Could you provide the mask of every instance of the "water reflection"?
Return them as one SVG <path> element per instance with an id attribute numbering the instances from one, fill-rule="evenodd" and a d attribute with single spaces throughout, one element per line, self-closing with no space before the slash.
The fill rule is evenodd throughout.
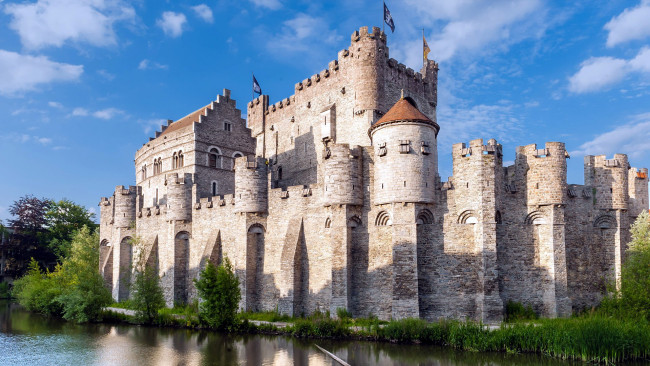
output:
<path id="1" fill-rule="evenodd" d="M 247 335 L 231 336 L 213 332 L 117 325 L 99 324 L 78 325 L 26 312 L 14 304 L 0 301 L 0 364 L 17 365 L 29 364 L 48 365 L 259 365 L 339 365 L 314 347 L 314 342 L 278 336 L 253 336 Z M 570 364 L 545 357 L 530 355 L 513 355 L 458 352 L 432 346 L 400 345 L 385 343 L 324 341 L 316 342 L 352 365 L 451 365 L 565 365 Z"/>

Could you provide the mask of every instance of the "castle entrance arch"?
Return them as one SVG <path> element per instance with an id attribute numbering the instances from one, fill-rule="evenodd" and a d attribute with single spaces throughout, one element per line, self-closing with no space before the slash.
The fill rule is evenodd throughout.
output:
<path id="1" fill-rule="evenodd" d="M 247 234 L 246 263 L 246 309 L 249 311 L 261 311 L 261 300 L 263 288 L 263 276 L 265 247 L 264 243 L 265 239 L 264 237 L 265 231 L 263 226 L 256 224 L 250 227 Z"/>
<path id="2" fill-rule="evenodd" d="M 184 304 L 187 303 L 187 290 L 189 261 L 189 240 L 190 236 L 188 232 L 182 231 L 177 234 L 175 238 L 174 253 L 174 303 Z"/>
<path id="3" fill-rule="evenodd" d="M 119 262 L 120 266 L 119 271 L 119 282 L 118 301 L 123 301 L 129 299 L 131 282 L 132 264 L 133 251 L 132 244 L 132 238 L 128 236 L 121 240 L 120 245 L 120 255 Z"/>

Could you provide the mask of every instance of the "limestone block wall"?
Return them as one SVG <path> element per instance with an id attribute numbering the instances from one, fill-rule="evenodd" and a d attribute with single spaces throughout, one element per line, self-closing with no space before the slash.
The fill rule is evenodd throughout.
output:
<path id="1" fill-rule="evenodd" d="M 596 202 L 596 207 L 600 209 L 628 209 L 628 160 L 627 155 L 621 154 L 615 154 L 613 159 L 606 159 L 606 155 L 592 156 L 585 156 L 585 166 L 584 170 L 585 174 L 585 184 L 593 187 L 595 191 L 594 195 Z"/>
<path id="2" fill-rule="evenodd" d="M 632 220 L 648 207 L 648 169 L 646 168 L 639 169 L 635 168 L 628 169 L 628 189 L 629 199 L 628 212 Z"/>
<path id="3" fill-rule="evenodd" d="M 268 203 L 268 197 L 267 193 L 268 185 L 267 168 L 266 161 L 262 158 L 256 158 L 250 159 L 247 157 L 235 158 L 235 201 L 238 212 L 266 212 Z"/>
<path id="4" fill-rule="evenodd" d="M 362 171 L 362 153 L 359 147 L 350 148 L 348 144 L 329 144 L 323 161 L 324 189 L 323 203 L 326 205 L 339 204 L 350 204 L 357 205 L 362 204 L 363 200 Z"/>

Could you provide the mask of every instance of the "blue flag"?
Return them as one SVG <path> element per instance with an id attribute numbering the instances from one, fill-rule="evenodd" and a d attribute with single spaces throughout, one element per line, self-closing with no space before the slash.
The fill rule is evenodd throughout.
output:
<path id="1" fill-rule="evenodd" d="M 394 32 L 395 28 L 394 22 L 390 12 L 385 3 L 384 1 L 384 20 L 386 24 L 390 27 L 392 32 Z"/>
<path id="2" fill-rule="evenodd" d="M 261 95 L 262 95 L 262 90 L 259 84 L 254 75 L 253 76 L 253 92 L 258 94 Z"/>

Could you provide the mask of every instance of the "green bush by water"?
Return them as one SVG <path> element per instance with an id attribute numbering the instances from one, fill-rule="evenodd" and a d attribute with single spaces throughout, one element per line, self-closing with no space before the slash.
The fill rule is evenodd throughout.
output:
<path id="1" fill-rule="evenodd" d="M 6 282 L 0 282 L 0 299 L 7 299 L 11 298 L 11 294 L 9 284 Z"/>
<path id="2" fill-rule="evenodd" d="M 239 279 L 234 273 L 232 266 L 228 258 L 224 256 L 223 263 L 216 268 L 211 262 L 208 262 L 206 267 L 200 274 L 199 279 L 194 281 L 196 287 L 201 301 L 199 305 L 199 318 L 201 323 L 209 327 L 226 330 L 236 327 L 238 320 L 237 314 L 241 295 L 239 288 Z"/>
<path id="3" fill-rule="evenodd" d="M 525 320 L 532 320 L 540 318 L 535 312 L 530 305 L 526 306 L 518 302 L 508 301 L 506 305 L 505 317 L 505 321 L 508 322 L 518 321 Z"/>

